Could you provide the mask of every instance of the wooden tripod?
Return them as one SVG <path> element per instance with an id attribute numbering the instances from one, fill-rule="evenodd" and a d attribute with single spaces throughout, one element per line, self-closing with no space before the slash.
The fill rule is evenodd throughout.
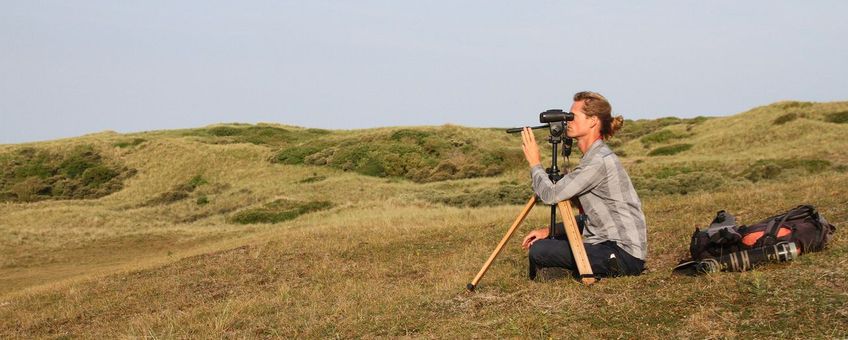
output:
<path id="1" fill-rule="evenodd" d="M 576 221 L 570 200 L 558 202 L 557 205 L 562 216 L 566 235 L 576 263 L 582 282 L 587 285 L 590 285 L 596 281 L 592 271 Z M 538 199 L 533 195 L 523 209 L 495 249 L 471 283 L 468 283 L 466 287 L 469 291 L 473 291 L 494 260 L 499 254 L 507 242 L 532 209 Z"/>

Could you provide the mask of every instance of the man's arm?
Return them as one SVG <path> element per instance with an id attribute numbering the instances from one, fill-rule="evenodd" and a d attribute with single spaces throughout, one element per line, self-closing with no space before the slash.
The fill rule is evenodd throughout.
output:
<path id="1" fill-rule="evenodd" d="M 531 174 L 534 192 L 539 196 L 540 200 L 546 204 L 555 204 L 561 201 L 566 200 L 584 193 L 592 189 L 599 183 L 603 176 L 603 159 L 596 159 L 586 164 L 578 165 L 574 170 L 566 175 L 556 183 L 552 183 L 544 169 L 540 164 L 535 166 L 531 170 Z"/>

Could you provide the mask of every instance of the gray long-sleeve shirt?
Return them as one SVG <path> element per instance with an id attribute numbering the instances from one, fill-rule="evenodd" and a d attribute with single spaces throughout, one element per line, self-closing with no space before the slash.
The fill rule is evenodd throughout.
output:
<path id="1" fill-rule="evenodd" d="M 584 242 L 595 244 L 611 240 L 632 256 L 644 260 L 647 255 L 647 228 L 640 200 L 629 177 L 618 158 L 601 139 L 592 144 L 582 158 L 578 166 L 556 183 L 552 183 L 542 166 L 538 165 L 530 169 L 534 191 L 545 204 L 553 204 L 577 196 L 588 218 L 583 232 Z"/>

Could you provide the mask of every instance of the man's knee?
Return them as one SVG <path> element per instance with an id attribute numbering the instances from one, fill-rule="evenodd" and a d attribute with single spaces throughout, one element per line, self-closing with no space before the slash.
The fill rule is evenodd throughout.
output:
<path id="1" fill-rule="evenodd" d="M 551 248 L 545 243 L 549 243 L 550 240 L 545 239 L 541 240 L 538 240 L 531 245 L 529 249 L 528 257 L 535 263 L 545 262 L 545 259 L 549 257 L 551 252 Z"/>
<path id="2" fill-rule="evenodd" d="M 568 241 L 551 239 L 536 240 L 530 248 L 528 256 L 530 261 L 541 267 L 564 267 L 568 268 L 573 267 L 572 263 L 573 261 L 568 243 Z"/>

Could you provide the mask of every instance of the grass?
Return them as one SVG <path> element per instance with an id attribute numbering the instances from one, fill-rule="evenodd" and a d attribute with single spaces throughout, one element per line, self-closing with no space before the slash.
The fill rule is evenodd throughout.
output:
<path id="1" fill-rule="evenodd" d="M 429 337 L 452 338 L 491 337 L 560 337 L 572 334 L 602 338 L 639 337 L 726 338 L 805 337 L 838 338 L 848 336 L 846 316 L 848 277 L 848 238 L 844 237 L 848 183 L 848 143 L 843 137 L 848 126 L 825 121 L 829 114 L 848 110 L 848 103 L 786 103 L 763 106 L 734 116 L 693 121 L 669 119 L 624 125 L 643 132 L 620 136 L 616 149 L 629 154 L 623 161 L 640 194 L 649 226 L 648 271 L 641 276 L 603 280 L 590 288 L 571 280 L 537 283 L 526 280 L 526 255 L 517 244 L 526 231 L 546 224 L 550 213 L 543 205 L 535 208 L 487 273 L 474 294 L 464 291 L 530 195 L 526 166 L 514 159 L 497 174 L 418 182 L 403 176 L 373 176 L 325 164 L 271 162 L 285 149 L 320 140 L 338 151 L 357 143 L 372 141 L 377 151 L 392 144 L 420 147 L 432 136 L 453 136 L 450 146 L 439 150 L 436 165 L 451 157 L 520 152 L 519 140 L 495 130 L 455 127 L 390 128 L 350 131 L 315 131 L 289 126 L 261 125 L 286 130 L 289 135 L 254 144 L 242 139 L 252 125 L 223 125 L 234 129 L 209 132 L 209 128 L 129 134 L 96 134 L 68 140 L 21 145 L 0 145 L 3 163 L 27 147 L 60 156 L 78 145 L 90 145 L 104 159 L 138 171 L 124 180 L 122 189 L 98 198 L 0 203 L 0 338 L 229 337 Z M 700 277 L 672 277 L 671 268 L 687 255 L 689 238 L 694 227 L 708 225 L 717 210 L 726 209 L 744 223 L 752 223 L 802 203 L 814 204 L 838 229 L 827 250 L 803 256 L 794 262 L 766 266 L 747 273 L 724 273 Z M 655 142 L 657 148 L 680 142 L 693 145 L 687 151 L 662 157 L 650 157 L 640 138 L 665 129 L 688 135 Z M 268 223 L 239 224 L 233 218 L 246 211 L 263 212 L 266 219 L 294 211 L 302 212 L 294 218 Z M 188 197 L 164 204 L 144 204 L 168 192 L 185 192 Z M 775 125 L 771 122 L 790 111 L 806 114 L 790 124 Z M 146 140 L 131 148 L 115 145 L 138 138 Z M 487 150 L 461 152 L 468 144 Z M 27 170 L 37 175 L 44 169 L 33 166 Z M 57 167 L 64 162 L 48 157 Z"/>

